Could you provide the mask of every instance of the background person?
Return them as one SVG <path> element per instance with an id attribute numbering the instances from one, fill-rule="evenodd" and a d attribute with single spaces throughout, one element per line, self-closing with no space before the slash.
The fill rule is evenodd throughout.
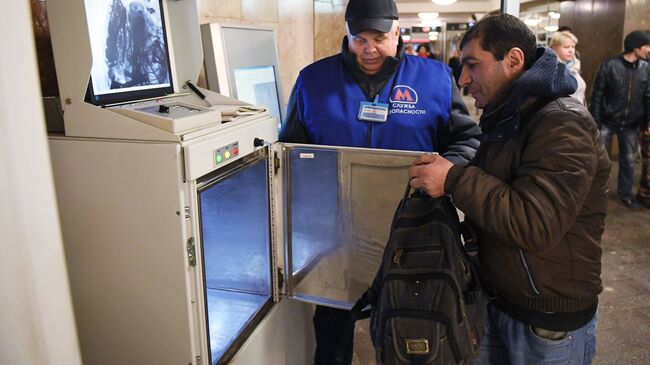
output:
<path id="1" fill-rule="evenodd" d="M 455 204 L 476 229 L 482 279 L 485 289 L 496 297 L 488 304 L 485 333 L 479 346 L 479 358 L 471 364 L 590 364 L 595 351 L 598 294 L 602 291 L 600 242 L 607 210 L 607 197 L 610 162 L 595 123 L 583 105 L 569 96 L 578 84 L 551 50 L 544 48 L 536 49 L 535 36 L 522 21 L 513 16 L 506 14 L 484 18 L 466 33 L 460 45 L 463 69 L 459 83 L 475 97 L 477 107 L 485 109 L 479 122 L 485 136 L 473 161 L 467 167 L 455 164 L 440 156 L 420 156 L 409 171 L 412 187 L 422 189 L 434 197 L 450 193 Z"/>
<path id="2" fill-rule="evenodd" d="M 565 26 L 560 26 L 557 31 L 558 32 L 564 32 L 573 33 L 572 29 L 568 26 L 564 25 Z M 575 53 L 575 61 L 577 61 L 578 66 L 578 70 L 580 70 L 579 64 L 580 66 L 581 55 L 580 53 L 576 48 Z"/>
<path id="3" fill-rule="evenodd" d="M 570 96 L 576 98 L 580 103 L 585 104 L 585 99 L 586 83 L 580 74 L 580 69 L 579 62 L 575 57 L 575 48 L 578 42 L 577 38 L 571 33 L 566 31 L 564 32 L 556 32 L 550 40 L 549 47 L 553 49 L 560 61 L 564 62 L 571 73 L 576 79 L 578 83 L 576 92 Z"/>
<path id="4" fill-rule="evenodd" d="M 341 53 L 313 63 L 301 71 L 290 95 L 287 116 L 278 139 L 287 142 L 402 150 L 438 151 L 451 160 L 463 165 L 472 158 L 479 143 L 480 128 L 467 114 L 467 109 L 446 65 L 436 61 L 403 54 L 403 46 L 397 21 L 398 13 L 394 0 L 349 0 L 345 14 L 347 33 L 343 40 Z M 314 317 L 317 347 L 315 357 L 315 364 L 336 365 L 335 356 L 340 340 L 345 336 L 353 337 L 351 333 L 346 333 L 346 324 L 351 312 L 317 305 Z M 364 120 L 358 117 L 365 103 L 373 103 L 386 110 L 386 119 L 382 122 Z M 351 364 L 353 345 L 350 340 L 342 363 Z"/>
<path id="5" fill-rule="evenodd" d="M 628 34 L 624 40 L 624 54 L 606 60 L 600 65 L 592 88 L 589 109 L 594 119 L 598 123 L 603 140 L 608 150 L 611 148 L 611 142 L 614 135 L 618 136 L 619 154 L 619 166 L 617 190 L 619 202 L 628 208 L 636 208 L 640 207 L 633 194 L 634 159 L 637 147 L 636 142 L 640 130 L 645 130 L 650 133 L 650 80 L 646 60 L 650 51 L 650 38 L 644 33 L 637 30 Z"/>
<path id="6" fill-rule="evenodd" d="M 458 83 L 462 69 L 462 67 L 460 61 L 460 53 L 457 48 L 453 53 L 452 57 L 450 57 L 448 61 L 448 65 L 452 71 L 452 74 L 458 86 Z"/>
<path id="7" fill-rule="evenodd" d="M 428 44 L 420 44 L 417 48 L 417 54 L 419 57 L 432 59 L 436 59 L 435 55 L 430 51 L 430 48 Z"/>
<path id="8" fill-rule="evenodd" d="M 412 43 L 408 43 L 404 45 L 404 54 L 417 56 L 417 53 L 414 48 Z"/>

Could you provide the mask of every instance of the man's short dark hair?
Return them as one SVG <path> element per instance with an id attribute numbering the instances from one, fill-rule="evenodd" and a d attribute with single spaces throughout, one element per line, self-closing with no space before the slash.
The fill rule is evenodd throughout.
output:
<path id="1" fill-rule="evenodd" d="M 571 28 L 569 26 L 563 25 L 564 26 L 559 26 L 558 30 L 556 31 L 558 32 L 562 32 L 567 31 L 573 33 Z"/>
<path id="2" fill-rule="evenodd" d="M 518 18 L 508 14 L 500 14 L 483 18 L 465 33 L 460 44 L 461 51 L 466 44 L 475 39 L 480 39 L 480 46 L 485 50 L 493 54 L 496 60 L 501 61 L 509 50 L 515 47 L 519 48 L 523 51 L 526 69 L 530 68 L 535 61 L 536 53 L 536 45 L 535 36 L 531 30 Z"/>

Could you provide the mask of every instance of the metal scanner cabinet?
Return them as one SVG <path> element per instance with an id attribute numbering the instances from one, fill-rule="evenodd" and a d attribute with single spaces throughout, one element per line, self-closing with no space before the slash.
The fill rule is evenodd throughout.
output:
<path id="1" fill-rule="evenodd" d="M 277 139 L 275 119 L 266 115 L 182 136 L 176 141 L 108 139 L 53 136 L 49 137 L 67 261 L 83 359 L 88 364 L 304 364 L 312 362 L 314 346 L 311 302 L 347 309 L 370 284 L 378 266 L 393 214 L 407 182 L 406 171 L 416 153 L 349 148 L 268 143 Z"/>

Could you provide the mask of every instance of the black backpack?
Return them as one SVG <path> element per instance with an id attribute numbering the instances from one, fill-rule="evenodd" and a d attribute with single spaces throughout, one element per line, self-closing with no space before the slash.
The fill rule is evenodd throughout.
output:
<path id="1" fill-rule="evenodd" d="M 398 365 L 459 364 L 477 355 L 479 339 L 482 335 L 486 300 L 477 275 L 478 258 L 476 254 L 476 245 L 460 222 L 455 208 L 448 197 L 434 198 L 416 191 L 409 198 L 409 186 L 394 216 L 389 239 L 383 255 L 382 262 L 371 288 L 366 291 L 352 309 L 353 320 L 370 317 L 370 335 L 376 351 L 377 364 Z M 466 241 L 461 241 L 461 232 Z"/>

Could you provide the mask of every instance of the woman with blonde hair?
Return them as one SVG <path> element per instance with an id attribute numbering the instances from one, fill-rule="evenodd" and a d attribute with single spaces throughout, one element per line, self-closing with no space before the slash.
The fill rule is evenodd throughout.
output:
<path id="1" fill-rule="evenodd" d="M 586 84 L 580 73 L 580 61 L 575 58 L 575 48 L 578 42 L 577 38 L 571 33 L 567 31 L 563 32 L 556 32 L 550 40 L 549 47 L 553 49 L 557 55 L 559 60 L 565 63 L 573 76 L 575 77 L 578 83 L 578 87 L 575 93 L 571 95 L 585 105 L 585 96 Z"/>

